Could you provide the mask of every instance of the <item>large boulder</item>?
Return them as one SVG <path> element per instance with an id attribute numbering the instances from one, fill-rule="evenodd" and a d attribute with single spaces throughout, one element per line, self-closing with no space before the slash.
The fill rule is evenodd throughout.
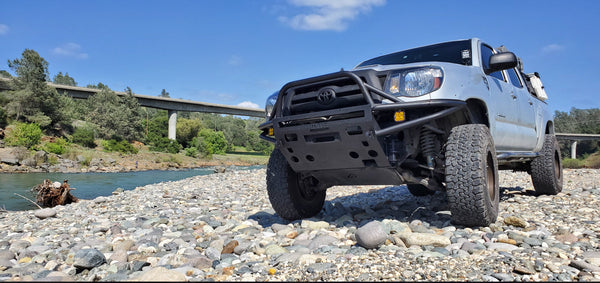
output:
<path id="1" fill-rule="evenodd" d="M 380 222 L 376 221 L 372 221 L 357 229 L 355 233 L 355 237 L 358 245 L 368 249 L 374 249 L 379 247 L 384 244 L 388 234 L 386 233 L 384 225 Z"/>
<path id="2" fill-rule="evenodd" d="M 3 163 L 11 165 L 19 165 L 20 163 L 19 155 L 16 149 L 14 148 L 0 148 L 0 163 Z"/>

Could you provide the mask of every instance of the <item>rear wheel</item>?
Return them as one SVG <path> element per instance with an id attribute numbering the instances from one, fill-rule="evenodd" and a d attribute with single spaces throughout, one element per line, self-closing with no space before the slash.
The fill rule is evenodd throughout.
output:
<path id="1" fill-rule="evenodd" d="M 453 128 L 447 142 L 445 152 L 445 159 L 447 195 L 453 223 L 469 226 L 487 226 L 496 221 L 498 215 L 499 193 L 497 161 L 494 143 L 488 128 L 484 125 L 478 124 L 468 124 Z"/>
<path id="2" fill-rule="evenodd" d="M 278 149 L 274 149 L 270 157 L 267 167 L 267 189 L 270 201 L 273 208 L 280 217 L 289 220 L 294 220 L 311 217 L 319 213 L 323 206 L 327 191 L 318 184 L 318 181 L 311 177 L 302 179 L 298 173 L 294 172 L 283 155 Z"/>
<path id="3" fill-rule="evenodd" d="M 555 195 L 562 191 L 563 178 L 562 177 L 562 164 L 560 154 L 560 149 L 557 141 L 554 135 L 547 134 L 545 137 L 544 144 L 539 156 L 534 159 L 531 163 L 531 177 L 534 188 L 537 194 Z"/>

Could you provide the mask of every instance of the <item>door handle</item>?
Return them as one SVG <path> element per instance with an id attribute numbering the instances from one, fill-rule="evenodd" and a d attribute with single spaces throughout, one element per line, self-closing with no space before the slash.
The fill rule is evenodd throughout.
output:
<path id="1" fill-rule="evenodd" d="M 515 94 L 511 94 L 512 99 L 515 100 L 517 99 L 517 96 Z"/>
<path id="2" fill-rule="evenodd" d="M 531 105 L 532 107 L 533 103 L 531 100 L 530 100 L 528 101 L 529 105 Z"/>

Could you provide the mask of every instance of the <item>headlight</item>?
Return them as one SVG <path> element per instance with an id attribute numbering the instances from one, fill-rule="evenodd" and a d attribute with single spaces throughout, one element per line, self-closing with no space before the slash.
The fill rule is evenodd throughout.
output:
<path id="1" fill-rule="evenodd" d="M 410 69 L 393 72 L 387 77 L 385 84 L 385 92 L 398 96 L 409 96 L 414 97 L 424 95 L 439 89 L 443 80 L 443 71 L 439 68 L 428 67 L 426 68 Z"/>
<path id="2" fill-rule="evenodd" d="M 266 117 L 267 121 L 271 115 L 272 112 L 278 96 L 279 91 L 277 91 L 275 92 L 267 98 L 265 106 Z"/>

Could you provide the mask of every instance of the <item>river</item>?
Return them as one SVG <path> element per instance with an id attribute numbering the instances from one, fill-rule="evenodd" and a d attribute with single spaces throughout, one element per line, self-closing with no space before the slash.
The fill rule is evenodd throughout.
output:
<path id="1" fill-rule="evenodd" d="M 205 168 L 200 168 L 181 170 L 156 170 L 127 172 L 105 173 L 28 173 L 0 174 L 0 207 L 10 211 L 36 209 L 37 206 L 17 194 L 24 196 L 30 200 L 35 201 L 36 196 L 32 188 L 47 179 L 53 182 L 63 182 L 66 178 L 70 187 L 76 189 L 71 191 L 72 195 L 80 199 L 93 199 L 99 196 L 109 196 L 116 188 L 122 188 L 125 190 L 130 190 L 150 184 L 171 181 L 175 181 L 199 175 L 206 175 L 214 173 L 214 167 L 207 167 Z M 227 170 L 241 170 L 261 168 L 265 166 L 238 166 L 234 167 L 228 167 Z"/>

